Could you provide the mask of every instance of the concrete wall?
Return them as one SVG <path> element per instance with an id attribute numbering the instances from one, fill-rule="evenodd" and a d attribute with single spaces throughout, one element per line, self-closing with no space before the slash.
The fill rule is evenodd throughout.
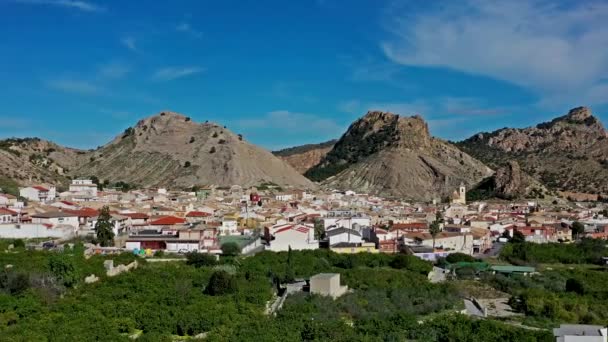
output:
<path id="1" fill-rule="evenodd" d="M 71 229 L 49 229 L 40 224 L 0 224 L 0 238 L 19 238 L 23 239 L 52 237 L 50 238 L 70 238 L 74 236 L 75 232 Z"/>

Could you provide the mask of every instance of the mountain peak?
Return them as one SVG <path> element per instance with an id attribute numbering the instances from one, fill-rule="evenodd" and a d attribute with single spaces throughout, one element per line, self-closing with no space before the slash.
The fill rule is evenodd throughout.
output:
<path id="1" fill-rule="evenodd" d="M 591 111 L 588 107 L 580 106 L 582 107 L 577 107 L 570 110 L 566 116 L 569 119 L 574 121 L 578 121 L 582 122 L 589 118 L 593 116 Z"/>

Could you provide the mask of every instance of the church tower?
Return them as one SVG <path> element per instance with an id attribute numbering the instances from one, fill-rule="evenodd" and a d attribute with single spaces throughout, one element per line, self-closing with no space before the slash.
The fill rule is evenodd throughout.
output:
<path id="1" fill-rule="evenodd" d="M 462 183 L 461 182 L 459 189 L 459 199 L 460 203 L 465 204 L 466 204 L 466 188 L 464 184 Z"/>

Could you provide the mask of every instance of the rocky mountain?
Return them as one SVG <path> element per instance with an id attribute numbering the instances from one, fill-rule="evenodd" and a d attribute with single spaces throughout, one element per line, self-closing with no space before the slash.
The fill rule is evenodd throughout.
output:
<path id="1" fill-rule="evenodd" d="M 129 128 L 106 145 L 88 154 L 88 162 L 80 167 L 72 171 L 72 175 L 94 175 L 101 179 L 116 182 L 120 181 L 140 186 L 190 187 L 194 185 L 210 184 L 229 186 L 236 184 L 244 186 L 254 186 L 266 182 L 270 182 L 283 186 L 314 188 L 316 185 L 304 177 L 285 162 L 267 151 L 245 141 L 241 135 L 234 134 L 224 126 L 209 122 L 197 123 L 185 116 L 172 112 L 162 112 L 138 122 L 134 127 Z"/>
<path id="2" fill-rule="evenodd" d="M 481 182 L 467 193 L 470 200 L 480 200 L 492 198 L 510 199 L 525 198 L 543 198 L 550 193 L 543 185 L 522 171 L 518 161 L 511 160 L 503 166 L 498 168 L 494 174 Z"/>
<path id="3" fill-rule="evenodd" d="M 277 151 L 273 151 L 273 154 L 284 160 L 297 170 L 299 172 L 303 174 L 314 166 L 318 164 L 333 147 L 337 140 L 336 139 L 317 144 L 309 144 L 287 148 Z"/>
<path id="4" fill-rule="evenodd" d="M 353 123 L 319 164 L 306 172 L 306 176 L 315 180 L 322 181 L 325 186 L 341 189 L 350 189 L 361 192 L 403 197 L 418 200 L 428 200 L 440 197 L 447 197 L 462 183 L 469 187 L 492 175 L 492 170 L 477 160 L 461 151 L 455 146 L 442 140 L 431 137 L 426 122 L 419 116 L 405 117 L 385 112 L 372 111 Z"/>
<path id="5" fill-rule="evenodd" d="M 45 183 L 50 183 L 58 185 L 66 185 L 68 181 L 67 176 L 72 168 L 85 162 L 87 152 L 80 150 L 63 147 L 54 143 L 36 138 L 12 138 L 0 141 L 0 186 L 3 190 L 15 194 L 18 185 L 27 185 Z"/>
<path id="6" fill-rule="evenodd" d="M 545 123 L 523 129 L 505 128 L 489 133 L 481 133 L 456 144 L 464 151 L 494 168 L 498 168 L 512 161 L 517 161 L 522 171 L 551 189 L 591 193 L 608 193 L 608 184 L 605 180 L 608 176 L 608 143 L 606 130 L 600 121 L 585 106 L 571 109 L 567 114 Z"/>

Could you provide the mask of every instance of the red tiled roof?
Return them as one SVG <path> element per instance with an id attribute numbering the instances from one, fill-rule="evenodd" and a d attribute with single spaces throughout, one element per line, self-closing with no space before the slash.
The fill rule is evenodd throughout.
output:
<path id="1" fill-rule="evenodd" d="M 48 192 L 49 190 L 41 186 L 33 186 L 32 188 L 39 190 L 39 191 Z"/>
<path id="2" fill-rule="evenodd" d="M 72 210 L 66 209 L 62 211 L 64 212 L 76 215 L 79 217 L 95 217 L 99 215 L 99 211 L 89 208 L 85 208 L 77 210 Z"/>
<path id="3" fill-rule="evenodd" d="M 186 222 L 185 219 L 173 216 L 165 216 L 151 222 L 149 223 L 152 225 L 169 225 L 182 224 Z"/>
<path id="4" fill-rule="evenodd" d="M 132 219 L 148 219 L 149 217 L 147 214 L 143 213 L 127 213 L 123 214 L 119 214 L 128 217 Z"/>
<path id="5" fill-rule="evenodd" d="M 14 216 L 18 215 L 18 213 L 9 209 L 5 208 L 0 208 L 0 215 L 9 215 Z"/>
<path id="6" fill-rule="evenodd" d="M 196 211 L 191 211 L 185 216 L 188 217 L 207 217 L 212 215 L 206 212 Z"/>
<path id="7" fill-rule="evenodd" d="M 285 231 L 292 230 L 292 229 L 298 232 L 303 233 L 308 233 L 311 228 L 306 226 L 300 225 L 290 225 L 283 227 L 275 231 L 274 234 L 277 234 Z"/>
<path id="8" fill-rule="evenodd" d="M 61 201 L 59 202 L 70 206 L 75 206 L 76 204 L 72 202 L 68 201 Z"/>
<path id="9" fill-rule="evenodd" d="M 391 228 L 391 230 L 408 229 L 427 229 L 428 227 L 426 223 L 416 222 L 414 223 L 409 223 L 393 224 Z"/>

